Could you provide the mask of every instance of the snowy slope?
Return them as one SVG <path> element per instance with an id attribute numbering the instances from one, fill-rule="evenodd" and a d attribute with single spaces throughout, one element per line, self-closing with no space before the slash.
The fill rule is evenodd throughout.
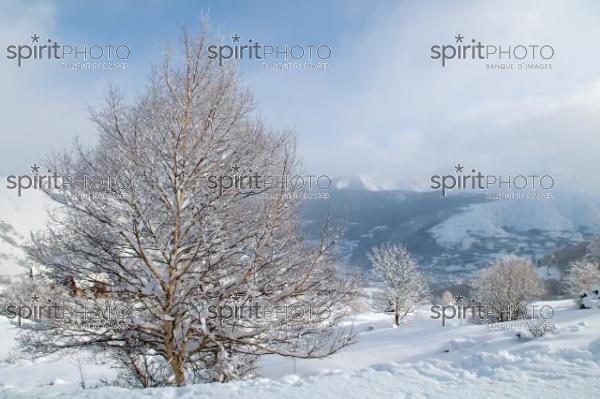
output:
<path id="1" fill-rule="evenodd" d="M 360 334 L 359 342 L 326 359 L 318 360 L 298 360 L 293 375 L 293 360 L 273 357 L 263 361 L 261 378 L 224 384 L 197 385 L 180 388 L 137 390 L 113 387 L 81 390 L 77 356 L 68 356 L 60 359 L 31 361 L 23 360 L 0 363 L 0 397 L 5 398 L 114 398 L 118 397 L 141 398 L 283 398 L 444 398 L 448 397 L 475 398 L 523 398 L 594 398 L 600 390 L 600 310 L 576 310 L 571 301 L 546 302 L 555 308 L 553 321 L 558 323 L 558 332 L 527 342 L 518 341 L 511 331 L 492 331 L 483 326 L 453 320 L 444 328 L 438 320 L 429 319 L 429 309 L 423 308 L 415 318 L 399 328 L 391 328 L 390 315 L 371 313 L 361 314 L 352 321 Z M 101 378 L 112 378 L 115 372 L 106 365 L 90 363 L 84 356 L 81 360 L 87 387 L 97 385 Z M 1 324 L 4 354 L 10 345 L 14 331 L 3 319 Z"/>
<path id="2" fill-rule="evenodd" d="M 477 237 L 498 238 L 509 237 L 513 232 L 522 234 L 534 231 L 539 231 L 554 237 L 567 237 L 575 242 L 583 240 L 582 230 L 597 230 L 600 225 L 600 202 L 596 196 L 590 198 L 584 194 L 577 195 L 561 193 L 551 200 L 492 201 L 485 203 L 469 205 L 464 211 L 449 218 L 429 230 L 438 243 L 446 247 L 460 246 L 464 248 L 469 248 Z"/>
<path id="3" fill-rule="evenodd" d="M 27 271 L 25 264 L 25 255 L 22 247 L 29 241 L 31 231 L 40 229 L 44 226 L 47 219 L 45 210 L 47 205 L 46 199 L 43 193 L 33 189 L 24 191 L 19 198 L 15 190 L 9 190 L 3 185 L 0 189 L 0 275 L 12 275 L 21 274 Z"/>

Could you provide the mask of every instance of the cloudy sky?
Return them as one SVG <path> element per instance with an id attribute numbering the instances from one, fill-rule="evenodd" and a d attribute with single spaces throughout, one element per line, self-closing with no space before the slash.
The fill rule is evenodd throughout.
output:
<path id="1" fill-rule="evenodd" d="M 139 2 L 119 0 L 86 5 L 73 1 L 60 2 L 60 6 L 44 2 L 4 2 L 0 7 L 0 113 L 2 120 L 0 155 L 0 175 L 27 173 L 29 165 L 43 158 L 49 151 L 68 148 L 76 136 L 91 144 L 96 130 L 86 117 L 87 107 L 100 105 L 109 82 L 132 95 L 141 90 L 151 65 L 159 61 L 164 44 L 175 41 L 184 22 L 193 27 L 202 11 L 209 11 L 212 28 L 227 39 L 234 34 L 267 44 L 326 44 L 333 48 L 327 71 L 266 71 L 259 62 L 247 61 L 239 63 L 244 83 L 254 90 L 259 111 L 272 128 L 296 128 L 305 166 L 309 172 L 336 176 L 361 174 L 415 188 L 427 187 L 431 174 L 449 174 L 457 162 L 488 174 L 554 174 L 557 188 L 600 191 L 600 58 L 597 41 L 600 36 L 600 1 L 333 1 L 308 3 L 272 1 L 154 1 Z M 6 59 L 8 45 L 30 44 L 32 34 L 66 43 L 125 43 L 132 49 L 128 71 L 64 71 L 59 63 L 31 62 L 18 69 L 15 61 Z M 483 60 L 450 60 L 445 68 L 430 58 L 432 45 L 454 45 L 458 34 L 488 44 L 507 46 L 538 44 L 553 46 L 552 70 L 487 70 Z"/>

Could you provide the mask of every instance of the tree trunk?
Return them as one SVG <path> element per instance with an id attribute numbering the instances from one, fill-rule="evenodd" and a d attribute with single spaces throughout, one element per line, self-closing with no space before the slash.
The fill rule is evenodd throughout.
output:
<path id="1" fill-rule="evenodd" d="M 170 366 L 174 374 L 175 378 L 176 386 L 185 386 L 185 376 L 183 370 L 183 365 L 181 360 L 179 351 L 176 348 L 174 341 L 174 332 L 172 326 L 169 322 L 165 323 L 166 334 L 164 338 L 164 342 L 166 353 L 168 357 L 169 366 Z"/>

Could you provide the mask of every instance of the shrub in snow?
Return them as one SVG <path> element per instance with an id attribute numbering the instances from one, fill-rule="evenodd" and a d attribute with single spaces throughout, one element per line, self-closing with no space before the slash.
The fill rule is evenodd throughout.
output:
<path id="1" fill-rule="evenodd" d="M 580 308 L 593 307 L 587 305 L 593 305 L 594 304 L 589 302 L 594 299 L 594 291 L 596 291 L 596 298 L 597 296 L 597 291 L 600 284 L 600 267 L 597 263 L 593 263 L 587 260 L 581 260 L 572 263 L 564 282 L 567 292 L 573 297 Z M 584 299 L 587 304 L 584 304 Z"/>
<path id="2" fill-rule="evenodd" d="M 517 338 L 521 340 L 526 341 L 539 337 L 541 337 L 548 333 L 557 331 L 557 327 L 555 324 L 548 322 L 540 322 L 538 323 L 530 323 L 528 328 L 522 330 L 516 333 Z"/>
<path id="3" fill-rule="evenodd" d="M 429 289 L 428 284 L 424 276 L 419 270 L 417 263 L 407 251 L 404 246 L 391 243 L 385 243 L 372 249 L 368 256 L 373 266 L 373 271 L 378 278 L 381 279 L 384 285 L 390 310 L 394 312 L 394 317 L 395 325 L 399 326 L 401 320 L 410 312 L 414 310 L 424 299 L 428 297 Z"/>
<path id="4" fill-rule="evenodd" d="M 594 289 L 588 292 L 584 292 L 580 295 L 580 299 L 578 302 L 580 303 L 580 307 L 585 309 L 600 308 L 600 285 Z"/>
<path id="5" fill-rule="evenodd" d="M 533 300 L 543 296 L 543 281 L 535 271 L 533 263 L 528 260 L 514 256 L 509 256 L 496 261 L 489 267 L 481 271 L 472 283 L 473 295 L 481 304 L 485 305 L 488 312 L 487 318 L 493 321 L 504 321 L 520 319 L 525 317 L 526 305 Z"/>
<path id="6" fill-rule="evenodd" d="M 534 323 L 529 329 L 530 332 L 536 337 L 540 337 L 545 335 L 546 333 L 551 332 L 556 332 L 557 328 L 556 324 L 548 322 L 542 322 L 540 323 Z"/>

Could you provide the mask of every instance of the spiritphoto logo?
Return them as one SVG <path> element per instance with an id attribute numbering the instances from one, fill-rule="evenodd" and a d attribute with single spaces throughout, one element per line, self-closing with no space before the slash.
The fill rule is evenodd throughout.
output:
<path id="1" fill-rule="evenodd" d="M 330 46 L 326 44 L 300 44 L 300 43 L 277 45 L 269 44 L 263 44 L 251 38 L 244 39 L 237 33 L 231 36 L 232 44 L 227 44 L 211 45 L 207 47 L 209 59 L 216 59 L 221 67 L 228 60 L 257 60 L 263 63 L 264 68 L 270 70 L 323 70 L 329 67 L 328 61 L 332 54 L 332 50 Z"/>
<path id="2" fill-rule="evenodd" d="M 439 60 L 442 67 L 446 67 L 449 60 L 482 60 L 488 62 L 485 67 L 491 70 L 495 69 L 502 70 L 551 70 L 552 68 L 550 61 L 555 55 L 555 50 L 550 44 L 525 44 L 521 43 L 515 44 L 485 44 L 474 38 L 470 40 L 466 39 L 462 34 L 457 34 L 454 38 L 454 43 L 443 45 L 439 44 L 431 46 L 431 52 L 430 59 Z"/>
<path id="3" fill-rule="evenodd" d="M 73 196 L 85 195 L 90 192 L 94 195 L 103 195 L 120 194 L 131 186 L 131 180 L 126 176 L 118 176 L 86 175 L 75 176 L 67 174 L 63 174 L 51 169 L 46 169 L 47 173 L 42 173 L 42 167 L 35 164 L 30 167 L 32 173 L 20 175 L 9 175 L 6 179 L 6 188 L 10 190 L 16 190 L 19 197 L 21 197 L 23 192 L 30 189 L 37 190 L 60 190 L 64 191 L 66 195 Z"/>
<path id="4" fill-rule="evenodd" d="M 60 61 L 65 70 L 121 70 L 128 69 L 127 60 L 131 53 L 130 47 L 125 44 L 105 44 L 101 43 L 85 44 L 61 43 L 50 38 L 45 39 L 37 34 L 32 34 L 27 44 L 11 44 L 6 47 L 6 59 L 16 61 L 18 68 L 22 67 L 25 63 L 45 61 Z"/>
<path id="5" fill-rule="evenodd" d="M 326 320 L 331 316 L 332 312 L 329 306 L 314 306 L 298 304 L 294 305 L 273 305 L 266 303 L 253 302 L 249 303 L 213 305 L 207 307 L 207 319 L 216 321 L 221 325 L 225 323 L 230 324 L 231 321 L 247 321 L 253 324 L 267 325 L 274 330 L 283 330 L 318 329 L 327 328 Z M 238 322 L 233 324 L 237 326 Z"/>
<path id="6" fill-rule="evenodd" d="M 326 175 L 262 175 L 256 171 L 250 169 L 245 170 L 236 164 L 231 167 L 231 174 L 219 175 L 210 175 L 206 177 L 208 189 L 215 192 L 222 196 L 226 191 L 233 190 L 243 194 L 251 194 L 264 193 L 267 198 L 276 199 L 289 197 L 299 199 L 328 199 L 329 197 L 327 190 L 331 187 L 332 181 L 330 177 Z"/>
<path id="7" fill-rule="evenodd" d="M 544 322 L 552 318 L 555 312 L 551 305 L 531 305 L 527 306 L 523 305 L 516 305 L 514 306 L 508 305 L 483 304 L 475 298 L 467 298 L 461 295 L 454 297 L 457 303 L 444 305 L 432 305 L 430 318 L 434 320 L 441 320 L 442 326 L 446 327 L 446 321 L 454 319 L 463 320 L 470 320 L 480 322 L 486 322 L 490 324 L 498 324 L 498 315 L 502 315 L 504 320 L 510 321 L 517 320 L 536 320 Z M 466 298 L 467 302 L 463 302 Z"/>
<path id="8" fill-rule="evenodd" d="M 555 183 L 554 177 L 547 174 L 543 175 L 521 174 L 503 176 L 501 175 L 487 175 L 473 168 L 469 171 L 465 171 L 465 167 L 459 163 L 454 168 L 456 173 L 445 175 L 432 175 L 430 189 L 441 191 L 442 197 L 445 197 L 449 191 L 458 190 L 485 190 L 487 199 L 493 200 L 500 199 L 551 199 L 553 194 L 547 191 L 553 188 Z"/>
<path id="9" fill-rule="evenodd" d="M 34 322 L 50 321 L 54 323 L 60 323 L 80 326 L 89 328 L 100 327 L 123 325 L 132 313 L 132 309 L 125 304 L 108 301 L 98 301 L 87 303 L 80 303 L 60 301 L 50 298 L 44 299 L 40 296 L 34 293 L 31 297 L 31 304 L 6 304 L 0 310 L 9 320 L 15 320 L 18 326 L 22 326 L 23 321 Z"/>

